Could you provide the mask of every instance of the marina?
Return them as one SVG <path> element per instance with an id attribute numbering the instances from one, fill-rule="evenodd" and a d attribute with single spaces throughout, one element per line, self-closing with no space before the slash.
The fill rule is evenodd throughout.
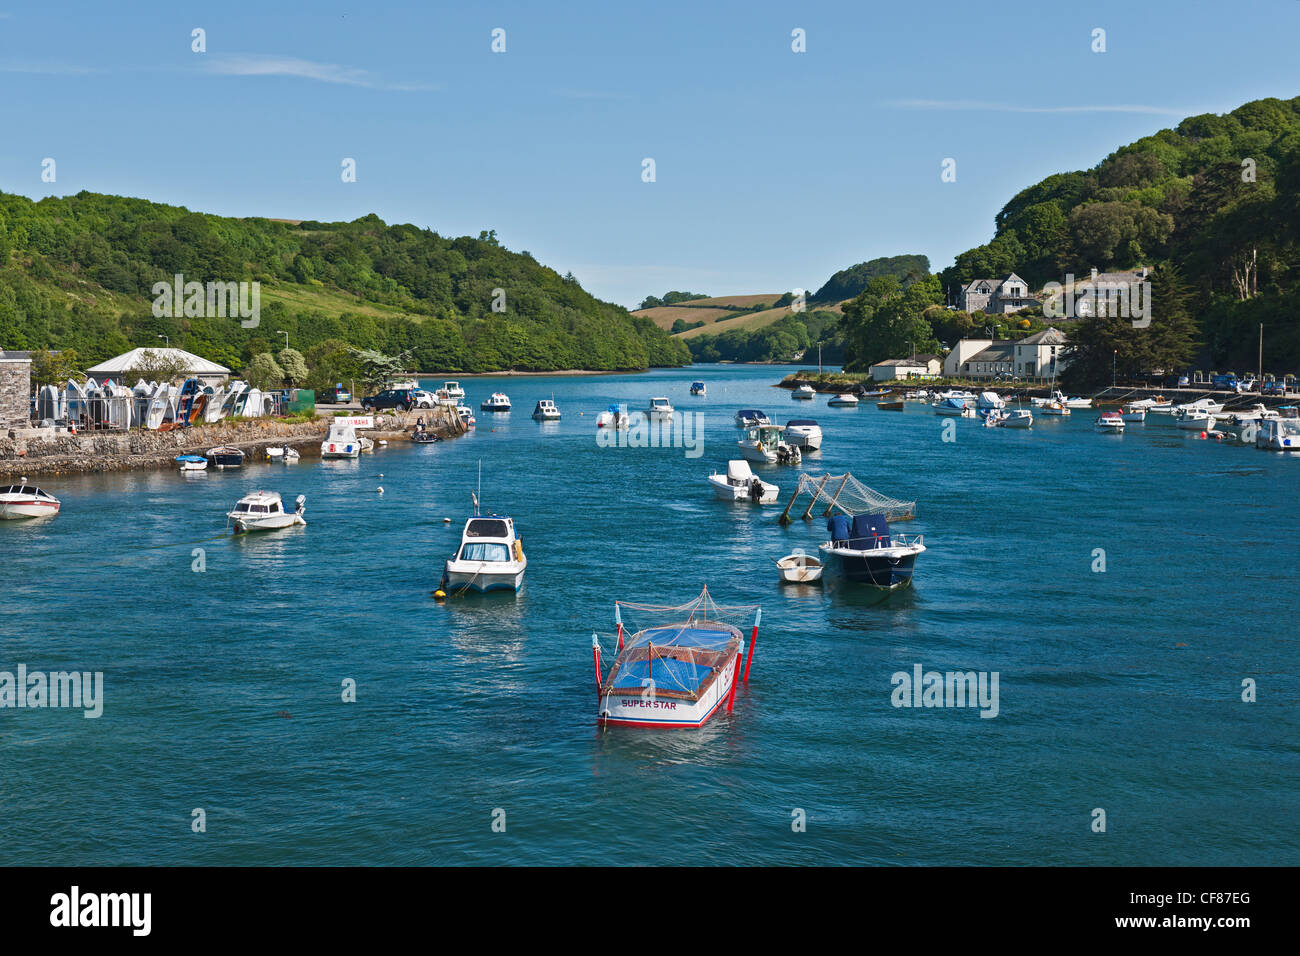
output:
<path id="1" fill-rule="evenodd" d="M 737 459 L 735 413 L 785 399 L 773 366 L 700 366 L 633 375 L 518 378 L 508 388 L 523 408 L 554 395 L 566 417 L 544 428 L 518 415 L 423 448 L 395 440 L 357 458 L 317 459 L 318 437 L 292 471 L 251 453 L 242 465 L 187 482 L 174 468 L 62 475 L 39 482 L 63 504 L 56 521 L 0 521 L 0 560 L 13 587 L 4 609 L 14 657 L 61 666 L 105 663 L 106 713 L 85 753 L 1 744 L 26 824 L 46 834 L 41 847 L 17 848 L 16 863 L 62 853 L 100 862 L 424 862 L 600 863 L 615 860 L 624 827 L 686 842 L 680 863 L 705 863 L 723 848 L 741 864 L 788 861 L 788 830 L 743 814 L 726 839 L 686 839 L 737 785 L 770 814 L 809 804 L 814 817 L 801 851 L 808 862 L 1211 863 L 1230 861 L 1243 839 L 1280 862 L 1293 851 L 1277 841 L 1276 806 L 1290 791 L 1293 712 L 1265 700 L 1272 720 L 1244 727 L 1205 665 L 1300 680 L 1288 634 L 1294 604 L 1264 601 L 1246 628 L 1228 627 L 1144 569 L 1172 566 L 1206 578 L 1228 561 L 1246 594 L 1285 589 L 1289 568 L 1259 556 L 1276 549 L 1300 484 L 1297 459 L 1148 423 L 1108 438 L 1093 431 L 1095 410 L 1011 430 L 937 418 L 923 401 L 892 413 L 818 414 L 824 441 L 795 467 L 745 463 L 780 494 L 772 507 L 723 501 L 703 481 Z M 764 608 L 753 671 L 699 728 L 600 727 L 590 640 L 596 630 L 606 678 L 619 653 L 611 603 L 628 597 L 680 608 L 706 587 L 720 605 Z M 819 582 L 785 581 L 775 562 L 829 542 L 825 496 L 804 519 L 809 490 L 778 520 L 801 481 L 833 498 L 848 475 L 913 509 L 887 515 L 890 536 L 925 537 L 911 585 L 890 590 L 850 581 L 829 561 Z M 449 555 L 460 552 L 482 461 L 482 509 L 511 517 L 527 546 L 527 572 L 517 588 L 433 598 Z M 889 675 L 918 661 L 1003 675 L 993 748 L 956 712 L 906 716 L 889 705 Z M 690 407 L 703 416 L 703 457 L 690 459 L 678 448 L 598 446 L 594 419 L 610 406 L 643 409 L 652 395 L 681 406 L 701 377 L 710 389 Z M 1089 845 L 1046 827 L 1031 847 L 1015 836 L 1052 815 L 998 788 L 1031 761 L 1043 805 L 1093 807 L 1099 780 L 1138 829 L 1123 840 Z M 306 495 L 314 515 L 306 528 L 234 536 L 224 527 L 233 502 L 263 488 Z M 906 754 L 906 777 L 922 776 L 942 793 L 945 812 L 995 821 L 957 850 L 908 842 L 931 816 L 890 772 Z M 169 636 L 179 605 L 198 619 L 221 616 L 254 580 L 261 636 L 199 630 L 179 677 Z M 197 846 L 184 826 L 160 837 L 155 809 L 197 793 L 245 820 L 240 832 L 214 827 Z M 1176 492 L 1190 474 L 1233 516 L 1233 532 L 1209 551 L 1187 536 L 1204 516 L 1200 497 Z M 479 808 L 504 804 L 531 836 L 506 846 L 478 823 Z M 60 794 L 94 784 L 121 808 L 110 825 L 89 806 L 68 806 Z M 338 703 L 339 680 L 355 678 L 365 720 Z M 471 403 L 501 387 L 497 379 L 460 378 Z M 86 614 L 112 607 L 113 629 L 84 628 Z M 1117 731 L 1137 745 L 1098 749 L 1096 739 Z M 728 652 L 730 631 L 690 645 Z M 1141 597 L 1116 612 L 1114 581 Z M 334 812 L 340 799 L 366 809 L 352 821 Z M 727 622 L 748 646 L 752 617 Z M 312 824 L 284 826 L 288 801 Z M 623 616 L 632 633 L 665 623 Z M 1096 548 L 1106 549 L 1107 572 L 1094 572 Z M 1193 712 L 1169 710 L 1170 699 L 1192 700 Z M 1193 847 L 1178 838 L 1189 826 L 1202 835 Z M 1169 805 L 1202 807 L 1170 819 Z M 109 719 L 130 699 L 130 719 Z M 87 555 L 89 540 L 115 544 Z"/>

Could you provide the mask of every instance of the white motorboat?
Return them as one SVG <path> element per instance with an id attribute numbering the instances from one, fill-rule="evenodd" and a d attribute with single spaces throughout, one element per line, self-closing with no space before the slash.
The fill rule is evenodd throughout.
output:
<path id="1" fill-rule="evenodd" d="M 802 549 L 796 549 L 794 552 L 776 561 L 783 582 L 792 583 L 813 583 L 821 580 L 824 567 L 820 559 L 814 556 L 806 554 Z"/>
<path id="2" fill-rule="evenodd" d="M 785 436 L 788 443 L 807 451 L 819 450 L 824 436 L 818 423 L 811 419 L 794 419 L 787 421 L 785 428 Z"/>
<path id="3" fill-rule="evenodd" d="M 937 415 L 951 417 L 960 417 L 975 418 L 977 413 L 975 409 L 969 400 L 953 397 L 948 397 L 935 402 L 932 407 Z"/>
<path id="4" fill-rule="evenodd" d="M 1151 412 L 1161 409 L 1172 411 L 1172 403 L 1163 399 L 1163 396 L 1157 396 L 1152 398 L 1136 400 L 1128 403 L 1126 407 L 1131 410 L 1140 410 Z"/>
<path id="5" fill-rule="evenodd" d="M 303 514 L 305 507 L 305 496 L 299 495 L 296 500 L 296 510 L 291 513 L 284 508 L 281 495 L 275 492 L 255 491 L 241 498 L 227 515 L 229 523 L 237 533 L 274 530 L 295 526 L 306 526 Z"/>
<path id="6" fill-rule="evenodd" d="M 857 396 L 850 393 L 839 393 L 828 400 L 828 407 L 856 407 L 859 403 Z"/>
<path id="7" fill-rule="evenodd" d="M 651 397 L 648 408 L 648 414 L 651 419 L 664 419 L 672 417 L 675 410 L 667 397 Z"/>
<path id="8" fill-rule="evenodd" d="M 1256 431 L 1255 445 L 1257 449 L 1279 451 L 1300 452 L 1300 419 L 1277 417 L 1263 420 Z"/>
<path id="9" fill-rule="evenodd" d="M 805 383 L 800 385 L 792 391 L 792 399 L 799 400 L 811 400 L 815 398 L 816 394 L 815 390 L 809 384 Z"/>
<path id="10" fill-rule="evenodd" d="M 1006 408 L 1006 402 L 1002 397 L 991 391 L 982 391 L 976 401 L 977 412 L 982 412 L 986 413 L 992 410 L 1000 410 Z"/>
<path id="11" fill-rule="evenodd" d="M 497 392 L 491 395 L 488 399 L 481 403 L 481 410 L 489 412 L 509 412 L 512 406 L 509 398 L 505 393 Z"/>
<path id="12" fill-rule="evenodd" d="M 445 381 L 442 390 L 446 392 L 450 398 L 457 400 L 463 400 L 466 396 L 465 392 L 458 381 Z"/>
<path id="13" fill-rule="evenodd" d="M 930 392 L 926 389 L 917 389 L 905 392 L 904 399 L 910 401 L 928 401 L 930 397 Z"/>
<path id="14" fill-rule="evenodd" d="M 341 423 L 337 421 L 331 423 L 329 432 L 321 444 L 321 458 L 326 459 L 353 459 L 358 458 L 363 449 L 363 442 L 356 434 L 354 425 Z"/>
<path id="15" fill-rule="evenodd" d="M 983 412 L 982 426 L 986 428 L 998 427 L 1006 416 L 1000 409 L 988 409 Z"/>
<path id="16" fill-rule="evenodd" d="M 1202 431 L 1212 429 L 1215 422 L 1215 415 L 1202 407 L 1187 407 L 1175 413 L 1174 418 L 1175 425 L 1179 430 L 1196 431 Z"/>
<path id="17" fill-rule="evenodd" d="M 1031 428 L 1033 422 L 1033 416 L 1030 410 L 1024 409 L 1005 411 L 997 421 L 997 427 L 1019 429 Z"/>
<path id="18" fill-rule="evenodd" d="M 561 419 L 561 413 L 552 399 L 540 399 L 537 403 L 532 416 L 536 421 L 557 421 Z"/>
<path id="19" fill-rule="evenodd" d="M 1123 432 L 1125 427 L 1125 423 L 1123 418 L 1119 412 L 1115 411 L 1105 411 L 1100 414 L 1094 422 L 1094 426 L 1097 430 L 1105 432 Z"/>
<path id="20" fill-rule="evenodd" d="M 1202 410 L 1212 415 L 1216 415 L 1223 411 L 1224 404 L 1207 397 L 1196 400 L 1192 402 L 1180 404 L 1173 407 L 1173 412 L 1176 416 L 1179 411 Z"/>
<path id="21" fill-rule="evenodd" d="M 16 485 L 0 486 L 0 519 L 11 520 L 53 517 L 59 512 L 61 505 L 58 499 L 36 486 L 29 484 L 27 477 L 21 477 Z"/>
<path id="22" fill-rule="evenodd" d="M 739 427 L 743 427 L 747 428 L 759 425 L 767 425 L 771 424 L 771 420 L 762 410 L 750 408 L 739 410 L 734 417 L 735 424 Z"/>
<path id="23" fill-rule="evenodd" d="M 1125 423 L 1144 423 L 1146 417 L 1147 411 L 1146 407 L 1135 407 L 1130 404 L 1127 408 L 1122 407 L 1118 410 L 1122 418 Z"/>
<path id="24" fill-rule="evenodd" d="M 280 446 L 268 446 L 264 452 L 268 461 L 288 464 L 295 463 L 300 460 L 300 455 L 298 451 L 289 445 L 284 445 Z"/>
<path id="25" fill-rule="evenodd" d="M 470 407 L 462 403 L 457 405 L 455 409 L 458 416 L 466 428 L 472 427 L 476 425 L 476 420 L 473 415 L 472 410 Z"/>
<path id="26" fill-rule="evenodd" d="M 748 501 L 759 504 L 775 503 L 780 491 L 777 485 L 764 482 L 752 473 L 748 462 L 744 460 L 730 460 L 725 473 L 713 473 L 707 477 L 717 497 L 733 501 Z"/>
<path id="27" fill-rule="evenodd" d="M 1080 409 L 1091 408 L 1093 399 L 1080 397 L 1072 397 L 1065 400 L 1066 407 L 1073 409 Z"/>
<path id="28" fill-rule="evenodd" d="M 181 472 L 198 472 L 205 471 L 208 465 L 208 459 L 202 456 L 187 454 L 178 456 L 174 459 L 178 465 Z"/>
<path id="29" fill-rule="evenodd" d="M 607 409 L 599 414 L 597 420 L 597 428 L 612 428 L 617 430 L 628 429 L 630 422 L 630 415 L 623 405 L 610 405 Z"/>
<path id="30" fill-rule="evenodd" d="M 1216 422 L 1216 429 L 1227 434 L 1244 443 L 1253 443 L 1256 439 L 1259 427 L 1266 421 L 1281 417 L 1278 412 L 1260 403 L 1248 408 L 1239 409 L 1229 414 L 1218 416 Z"/>
<path id="31" fill-rule="evenodd" d="M 801 460 L 800 448 L 784 441 L 784 427 L 774 425 L 761 425 L 748 429 L 744 438 L 737 442 L 741 454 L 748 460 L 762 464 L 799 464 Z"/>
<path id="32" fill-rule="evenodd" d="M 454 555 L 445 562 L 440 588 L 449 592 L 506 590 L 517 591 L 523 581 L 527 564 L 521 541 L 516 534 L 512 518 L 505 516 L 491 515 L 477 516 L 468 519 L 463 530 L 460 547 Z"/>

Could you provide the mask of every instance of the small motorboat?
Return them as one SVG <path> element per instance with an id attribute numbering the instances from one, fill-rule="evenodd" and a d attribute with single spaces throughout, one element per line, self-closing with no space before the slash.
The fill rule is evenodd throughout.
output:
<path id="1" fill-rule="evenodd" d="M 206 471 L 208 464 L 208 459 L 202 456 L 188 454 L 179 456 L 174 459 L 177 463 L 182 473 L 191 472 L 197 472 Z"/>
<path id="2" fill-rule="evenodd" d="M 785 428 L 774 425 L 763 425 L 750 428 L 743 439 L 737 442 L 741 454 L 748 460 L 762 464 L 787 464 L 798 465 L 801 461 L 801 452 L 799 446 L 790 444 L 784 440 Z"/>
<path id="3" fill-rule="evenodd" d="M 426 429 L 418 428 L 409 433 L 411 442 L 421 444 L 431 444 L 439 441 L 438 436 L 433 432 Z"/>
<path id="4" fill-rule="evenodd" d="M 951 417 L 961 417 L 972 418 L 976 417 L 976 411 L 970 401 L 962 398 L 948 397 L 935 402 L 932 407 L 937 415 Z"/>
<path id="5" fill-rule="evenodd" d="M 265 451 L 266 460 L 273 462 L 278 462 L 286 464 L 297 463 L 300 459 L 300 453 L 295 449 L 287 444 L 280 446 L 268 446 Z"/>
<path id="6" fill-rule="evenodd" d="M 473 427 L 476 425 L 476 420 L 473 415 L 471 408 L 462 403 L 457 405 L 455 409 L 458 416 L 461 421 L 466 428 Z"/>
<path id="7" fill-rule="evenodd" d="M 700 727 L 724 707 L 731 712 L 736 684 L 747 680 L 762 612 L 757 606 L 720 607 L 713 603 L 706 587 L 695 601 L 674 608 L 616 602 L 618 654 L 607 675 L 603 673 L 599 638 L 593 634 L 593 652 L 598 683 L 598 724 L 603 727 L 618 726 L 663 729 Z M 640 615 L 654 615 L 654 624 L 628 634 L 624 627 L 621 609 Z M 725 619 L 754 611 L 753 629 L 746 658 L 746 639 L 739 627 Z"/>
<path id="8" fill-rule="evenodd" d="M 628 429 L 630 422 L 630 416 L 625 407 L 621 405 L 612 405 L 599 414 L 597 420 L 597 428 Z"/>
<path id="9" fill-rule="evenodd" d="M 19 484 L 0 487 L 0 519 L 9 520 L 44 518 L 52 517 L 58 513 L 61 505 L 59 500 L 36 486 L 29 484 L 27 477 L 20 477 Z"/>
<path id="10" fill-rule="evenodd" d="M 1040 406 L 1040 411 L 1044 416 L 1063 417 L 1067 417 L 1071 414 L 1070 409 L 1062 402 L 1053 400 L 1046 402 Z"/>
<path id="11" fill-rule="evenodd" d="M 329 432 L 321 444 L 321 458 L 326 459 L 354 459 L 358 458 L 363 449 L 362 439 L 357 436 L 353 425 L 335 422 L 331 424 Z"/>
<path id="12" fill-rule="evenodd" d="M 1212 429 L 1215 422 L 1215 415 L 1202 407 L 1193 407 L 1189 406 L 1175 413 L 1174 418 L 1176 427 L 1181 430 L 1196 431 L 1202 431 Z"/>
<path id="13" fill-rule="evenodd" d="M 734 417 L 735 424 L 739 427 L 753 427 L 759 425 L 767 425 L 771 424 L 770 418 L 762 411 L 758 409 L 749 408 L 739 410 Z"/>
<path id="14" fill-rule="evenodd" d="M 706 395 L 706 384 L 702 381 L 694 381 L 690 387 L 690 394 L 694 396 L 702 396 Z"/>
<path id="15" fill-rule="evenodd" d="M 811 400 L 815 398 L 816 393 L 812 386 L 807 383 L 803 383 L 792 391 L 792 399 L 797 400 Z"/>
<path id="16" fill-rule="evenodd" d="M 1289 417 L 1278 417 L 1262 420 L 1256 432 L 1255 443 L 1257 449 L 1275 451 L 1300 452 L 1300 419 Z"/>
<path id="17" fill-rule="evenodd" d="M 758 504 L 776 503 L 780 489 L 774 484 L 764 482 L 752 473 L 748 462 L 744 460 L 730 460 L 728 464 L 726 473 L 714 473 L 708 476 L 708 480 L 718 497 L 732 501 L 747 501 Z"/>
<path id="18" fill-rule="evenodd" d="M 458 381 L 445 381 L 442 390 L 446 392 L 451 399 L 460 400 L 465 398 L 465 394 L 464 390 L 460 385 Z"/>
<path id="19" fill-rule="evenodd" d="M 675 410 L 667 397 L 651 397 L 648 408 L 648 414 L 651 419 L 663 419 L 670 418 L 674 415 Z"/>
<path id="20" fill-rule="evenodd" d="M 857 407 L 859 400 L 856 395 L 849 393 L 839 393 L 828 400 L 828 407 Z"/>
<path id="21" fill-rule="evenodd" d="M 1158 395 L 1152 398 L 1142 399 L 1131 402 L 1127 406 L 1129 410 L 1134 410 L 1153 411 L 1159 408 L 1168 409 L 1172 409 L 1172 403 L 1165 400 L 1162 395 Z"/>
<path id="22" fill-rule="evenodd" d="M 1122 418 L 1125 423 L 1144 423 L 1146 417 L 1147 411 L 1146 407 L 1136 407 L 1131 404 L 1126 408 L 1121 406 L 1118 410 Z"/>
<path id="23" fill-rule="evenodd" d="M 895 399 L 877 402 L 876 406 L 879 410 L 886 411 L 901 411 L 905 410 L 905 400 L 901 399 Z"/>
<path id="24" fill-rule="evenodd" d="M 892 535 L 885 514 L 860 514 L 853 516 L 837 514 L 826 519 L 830 539 L 818 547 L 839 574 L 849 581 L 866 584 L 886 590 L 893 590 L 911 585 L 916 558 L 926 550 L 922 536 Z"/>
<path id="25" fill-rule="evenodd" d="M 505 393 L 497 392 L 481 403 L 481 410 L 489 412 L 509 412 L 512 406 L 509 398 Z"/>
<path id="26" fill-rule="evenodd" d="M 532 416 L 534 420 L 541 421 L 557 421 L 561 419 L 561 413 L 552 399 L 540 399 L 537 403 Z"/>
<path id="27" fill-rule="evenodd" d="M 1004 412 L 997 421 L 997 427 L 1023 429 L 1031 427 L 1033 423 L 1033 415 L 1028 409 L 1017 409 Z"/>
<path id="28" fill-rule="evenodd" d="M 1006 417 L 1003 411 L 999 409 L 987 409 L 981 412 L 977 410 L 977 414 L 982 414 L 982 426 L 986 428 L 991 428 L 998 427 Z"/>
<path id="29" fill-rule="evenodd" d="M 802 549 L 798 549 L 790 554 L 776 561 L 780 574 L 782 582 L 791 583 L 812 583 L 821 581 L 824 567 L 819 558 L 804 553 Z"/>
<path id="30" fill-rule="evenodd" d="M 976 408 L 978 413 L 985 415 L 989 412 L 995 410 L 1001 410 L 1005 408 L 1006 402 L 1003 398 L 992 391 L 982 391 L 976 401 Z"/>
<path id="31" fill-rule="evenodd" d="M 296 500 L 296 510 L 292 513 L 285 511 L 280 494 L 266 491 L 255 491 L 241 498 L 227 515 L 228 523 L 238 532 L 277 530 L 293 526 L 306 525 L 303 515 L 305 508 L 305 496 L 299 495 Z"/>
<path id="32" fill-rule="evenodd" d="M 218 446 L 207 451 L 207 456 L 212 465 L 218 470 L 231 469 L 238 469 L 242 467 L 246 454 L 239 448 L 232 446 Z"/>
<path id="33" fill-rule="evenodd" d="M 442 590 L 458 592 L 505 590 L 517 591 L 522 584 L 527 564 L 520 539 L 516 534 L 512 518 L 505 516 L 491 515 L 477 516 L 468 519 L 462 533 L 460 548 L 445 562 L 441 583 Z"/>
<path id="34" fill-rule="evenodd" d="M 1080 397 L 1071 397 L 1064 400 L 1064 404 L 1071 409 L 1076 409 L 1091 408 L 1093 399 Z"/>
<path id="35" fill-rule="evenodd" d="M 794 419 L 787 421 L 785 428 L 785 436 L 787 443 L 807 451 L 819 450 L 824 436 L 818 423 L 811 419 Z"/>
<path id="36" fill-rule="evenodd" d="M 1125 423 L 1121 414 L 1117 411 L 1104 411 L 1095 419 L 1094 426 L 1098 431 L 1122 433 L 1125 427 Z"/>

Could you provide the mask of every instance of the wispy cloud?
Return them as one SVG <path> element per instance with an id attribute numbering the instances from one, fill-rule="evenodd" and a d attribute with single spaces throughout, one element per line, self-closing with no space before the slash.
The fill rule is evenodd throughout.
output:
<path id="1" fill-rule="evenodd" d="M 942 110 L 976 112 L 982 111 L 1024 113 L 1064 114 L 1085 113 L 1129 113 L 1180 116 L 1193 115 L 1195 111 L 1185 109 L 1136 104 L 1113 104 L 1042 106 L 1029 106 L 966 100 L 905 99 L 889 101 L 886 105 L 894 108 L 928 110 Z"/>
<path id="2" fill-rule="evenodd" d="M 97 69 L 80 65 L 52 61 L 44 62 L 10 60 L 0 60 L 0 73 L 17 73 L 47 75 L 86 75 L 99 72 Z"/>
<path id="3" fill-rule="evenodd" d="M 328 83 L 397 91 L 432 91 L 440 87 L 424 84 L 397 83 L 385 80 L 361 68 L 312 61 L 294 57 L 265 54 L 237 54 L 212 54 L 205 62 L 207 70 L 216 74 L 242 76 L 286 76 Z"/>

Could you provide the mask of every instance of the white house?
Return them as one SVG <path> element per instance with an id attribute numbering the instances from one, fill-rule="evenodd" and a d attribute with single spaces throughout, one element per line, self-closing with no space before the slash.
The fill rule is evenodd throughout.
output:
<path id="1" fill-rule="evenodd" d="M 1049 378 L 1059 373 L 1064 366 L 1064 350 L 1066 335 L 1055 328 L 1049 328 L 1019 340 L 961 339 L 952 350 L 943 364 L 945 376 L 987 379 L 1000 375 L 1014 375 L 1026 378 Z"/>
<path id="2" fill-rule="evenodd" d="M 925 378 L 938 376 L 942 371 L 942 360 L 938 355 L 914 355 L 904 359 L 892 359 L 873 364 L 870 369 L 873 381 L 883 381 L 902 380 L 910 378 Z"/>
<path id="3" fill-rule="evenodd" d="M 1063 352 L 1067 339 L 1064 333 L 1054 328 L 1050 328 L 1016 341 L 1013 354 L 1014 374 L 1028 378 L 1033 377 L 1050 378 L 1060 373 L 1065 363 Z"/>
<path id="4" fill-rule="evenodd" d="M 977 338 L 964 338 L 959 341 L 948 353 L 944 360 L 942 370 L 944 375 L 948 377 L 956 377 L 968 374 L 963 368 L 973 356 L 993 344 L 993 339 Z"/>

